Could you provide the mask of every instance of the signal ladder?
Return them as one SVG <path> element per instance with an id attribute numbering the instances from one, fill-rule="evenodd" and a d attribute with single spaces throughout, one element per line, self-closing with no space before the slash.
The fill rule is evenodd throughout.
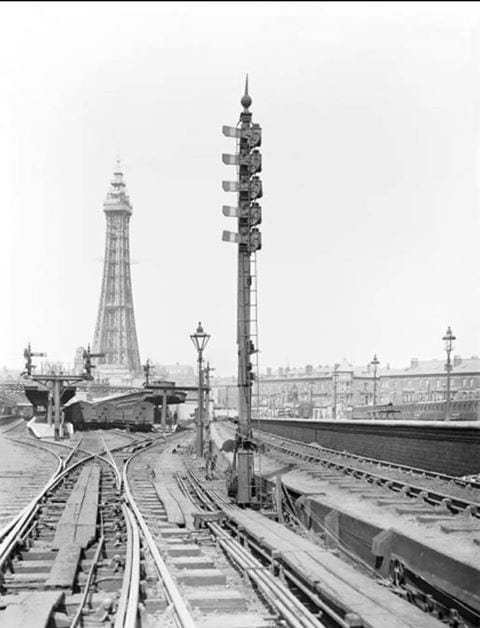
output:
<path id="1" fill-rule="evenodd" d="M 255 377 L 252 393 L 252 419 L 256 420 L 260 419 L 260 392 L 259 369 L 259 355 L 258 332 L 258 308 L 257 271 L 257 264 L 256 251 L 251 256 L 251 274 L 250 313 L 250 327 L 251 339 L 255 348 L 254 359 L 252 355 L 253 366 L 253 370 Z"/>

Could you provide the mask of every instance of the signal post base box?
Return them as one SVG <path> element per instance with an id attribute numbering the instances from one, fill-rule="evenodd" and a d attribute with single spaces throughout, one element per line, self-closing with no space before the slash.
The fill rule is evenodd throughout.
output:
<path id="1" fill-rule="evenodd" d="M 237 488 L 237 504 L 250 504 L 252 500 L 253 496 L 254 468 L 254 456 L 252 451 L 239 451 L 237 454 L 237 477 L 238 481 Z"/>

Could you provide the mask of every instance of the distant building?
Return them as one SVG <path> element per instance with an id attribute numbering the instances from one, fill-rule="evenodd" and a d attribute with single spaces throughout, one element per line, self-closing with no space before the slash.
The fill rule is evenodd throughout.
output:
<path id="1" fill-rule="evenodd" d="M 328 365 L 315 367 L 311 365 L 301 368 L 280 368 L 276 371 L 268 370 L 268 375 L 260 375 L 260 403 L 262 414 L 272 416 L 284 415 L 287 408 L 291 416 L 302 416 L 306 418 L 317 418 L 346 417 L 350 408 L 355 405 L 361 405 L 371 403 L 373 398 L 373 371 L 370 364 L 363 366 L 354 366 L 345 360 L 335 366 Z"/>
<path id="2" fill-rule="evenodd" d="M 84 347 L 81 346 L 76 349 L 74 359 L 74 372 L 79 375 L 83 373 L 84 367 L 84 360 L 83 356 L 85 351 Z"/>
<path id="3" fill-rule="evenodd" d="M 380 381 L 381 399 L 383 403 L 391 402 L 395 404 L 408 403 L 420 401 L 443 401 L 446 397 L 446 373 L 444 360 L 429 360 L 421 361 L 413 357 L 409 366 L 402 369 L 380 370 Z M 465 360 L 457 355 L 453 359 L 453 368 L 451 372 L 451 395 L 453 400 L 480 398 L 480 358 L 474 356 Z"/>
<path id="4" fill-rule="evenodd" d="M 311 365 L 301 368 L 280 367 L 275 371 L 270 368 L 260 378 L 259 404 L 263 416 L 302 416 L 306 418 L 331 418 L 336 415 L 337 419 L 350 416 L 353 407 L 373 404 L 374 373 L 372 365 L 354 366 L 345 360 L 336 366 L 328 365 L 315 367 Z M 387 367 L 378 369 L 376 377 L 377 392 L 376 397 L 377 404 L 398 404 L 422 401 L 443 401 L 446 397 L 446 373 L 444 360 L 420 360 L 412 358 L 409 366 L 398 369 Z M 451 375 L 451 399 L 456 400 L 480 398 L 480 358 L 473 356 L 467 360 L 455 355 Z M 233 378 L 228 382 L 218 383 L 218 398 L 224 400 L 228 390 L 230 400 L 236 399 L 235 382 Z"/>
<path id="5" fill-rule="evenodd" d="M 212 397 L 216 406 L 224 410 L 224 414 L 236 414 L 238 403 L 238 390 L 236 377 L 212 377 L 211 381 Z M 219 414 L 223 413 L 219 409 Z"/>
<path id="6" fill-rule="evenodd" d="M 172 365 L 156 363 L 152 363 L 153 371 L 153 377 L 172 381 L 178 386 L 180 385 L 191 386 L 197 385 L 197 375 L 194 369 L 191 365 L 182 365 L 178 363 Z"/>

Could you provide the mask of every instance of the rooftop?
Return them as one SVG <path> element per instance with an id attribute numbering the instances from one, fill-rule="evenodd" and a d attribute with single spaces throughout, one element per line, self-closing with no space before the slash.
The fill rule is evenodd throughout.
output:
<path id="1" fill-rule="evenodd" d="M 377 370 L 377 377 L 383 377 L 415 376 L 445 374 L 445 359 L 420 360 L 416 358 L 412 358 L 409 366 L 397 368 L 391 368 L 388 362 L 385 367 L 380 364 Z M 336 365 L 323 365 L 313 366 L 309 365 L 305 367 L 280 367 L 276 370 L 268 369 L 260 375 L 261 379 L 293 379 L 297 378 L 308 379 L 314 379 L 320 377 L 331 377 Z M 480 359 L 477 355 L 466 359 L 457 355 L 452 358 L 452 374 L 480 373 Z M 372 364 L 360 365 L 353 365 L 344 358 L 342 362 L 337 364 L 337 373 L 352 372 L 355 377 L 373 377 L 373 368 Z"/>

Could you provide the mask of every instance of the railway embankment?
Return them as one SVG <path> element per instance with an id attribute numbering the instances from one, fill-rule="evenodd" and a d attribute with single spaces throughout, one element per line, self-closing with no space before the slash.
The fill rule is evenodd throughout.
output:
<path id="1" fill-rule="evenodd" d="M 337 452 L 338 461 L 332 461 L 332 450 L 326 450 L 323 460 L 321 447 L 306 447 L 302 455 L 302 443 L 255 432 L 261 447 L 255 458 L 255 468 L 258 481 L 266 484 L 271 492 L 278 488 L 277 476 L 281 479 L 282 499 L 290 502 L 293 510 L 306 528 L 312 531 L 330 547 L 346 556 L 353 555 L 380 576 L 391 579 L 418 598 L 427 595 L 439 598 L 446 597 L 456 613 L 465 608 L 473 622 L 480 611 L 480 519 L 480 490 L 455 484 L 454 496 L 438 495 L 422 485 L 421 473 L 403 470 L 404 482 L 398 480 L 399 469 L 392 469 L 394 477 L 389 477 L 388 464 L 379 462 L 375 473 L 355 472 L 355 465 L 360 466 L 361 456 L 354 463 L 351 456 Z M 218 448 L 233 436 L 232 427 L 220 423 L 211 430 Z M 454 507 L 461 489 L 470 498 L 479 496 L 476 502 L 463 500 L 464 507 Z"/>

